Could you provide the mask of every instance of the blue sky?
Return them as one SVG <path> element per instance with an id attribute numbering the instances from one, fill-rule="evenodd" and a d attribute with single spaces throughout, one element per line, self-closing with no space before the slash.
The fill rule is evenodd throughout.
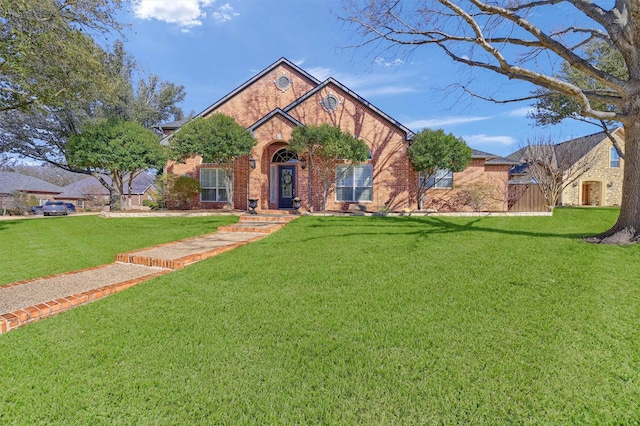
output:
<path id="1" fill-rule="evenodd" d="M 144 73 L 155 73 L 165 80 L 184 85 L 187 95 L 182 107 L 185 111 L 198 113 L 280 58 L 285 57 L 321 80 L 333 77 L 415 132 L 425 128 L 440 129 L 465 139 L 471 147 L 498 155 L 507 155 L 528 141 L 551 136 L 558 141 L 598 132 L 597 127 L 569 122 L 547 128 L 538 128 L 525 116 L 530 107 L 526 102 L 500 105 L 445 90 L 450 84 L 471 81 L 475 86 L 496 97 L 511 98 L 526 96 L 534 87 L 526 83 L 510 81 L 503 77 L 479 72 L 454 64 L 435 49 L 424 47 L 418 49 L 408 56 L 393 56 L 391 52 L 376 51 L 369 48 L 349 48 L 361 40 L 335 16 L 343 13 L 340 0 L 132 0 L 123 11 L 122 20 L 131 25 L 126 32 L 126 48 L 134 57 Z"/>

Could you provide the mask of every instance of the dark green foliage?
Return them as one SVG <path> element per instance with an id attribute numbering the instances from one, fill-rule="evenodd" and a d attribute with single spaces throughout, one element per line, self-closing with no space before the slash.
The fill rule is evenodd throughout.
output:
<path id="1" fill-rule="evenodd" d="M 202 156 L 204 162 L 219 164 L 225 171 L 226 180 L 225 180 L 228 197 L 227 202 L 228 209 L 232 209 L 233 179 L 233 164 L 238 157 L 251 154 L 251 149 L 255 146 L 256 141 L 249 131 L 237 123 L 233 118 L 221 113 L 217 113 L 205 118 L 199 117 L 191 120 L 183 126 L 171 137 L 170 146 L 173 156 L 180 160 L 197 155 Z"/>
<path id="2" fill-rule="evenodd" d="M 534 94 L 541 97 L 534 103 L 535 110 L 530 116 L 540 125 L 547 125 L 558 124 L 567 118 L 585 120 L 581 115 L 581 109 L 577 100 L 573 97 L 556 93 L 546 89 L 537 89 Z M 611 44 L 601 40 L 596 40 L 587 44 L 584 49 L 585 59 L 599 69 L 612 75 L 622 80 L 628 79 L 628 71 L 620 52 Z M 598 110 L 605 111 L 619 112 L 618 106 L 597 100 L 599 95 L 612 94 L 605 84 L 573 67 L 565 61 L 556 77 L 575 85 L 583 90 L 592 100 L 592 106 Z"/>
<path id="3" fill-rule="evenodd" d="M 113 16 L 120 7 L 121 0 L 64 1 L 60 0 L 0 0 L 0 7 L 0 93 L 0 111 L 17 110 L 28 110 L 32 104 L 50 107 L 58 107 L 85 97 L 90 97 L 107 87 L 109 83 L 103 64 L 105 53 L 88 34 L 92 32 L 97 33 L 121 28 Z"/>
<path id="4" fill-rule="evenodd" d="M 119 199 L 125 192 L 123 186 L 126 177 L 130 176 L 129 183 L 138 173 L 151 168 L 161 169 L 167 160 L 165 148 L 159 144 L 157 135 L 151 130 L 144 128 L 141 124 L 115 119 L 110 119 L 88 126 L 82 133 L 71 136 L 66 146 L 68 164 L 74 168 L 90 171 L 110 191 L 111 209 L 119 209 Z M 106 182 L 100 176 L 101 172 L 107 174 L 113 179 L 111 183 Z"/>
<path id="5" fill-rule="evenodd" d="M 321 178 L 323 185 L 322 211 L 325 210 L 327 192 L 335 182 L 336 178 L 335 168 L 337 160 L 355 164 L 365 161 L 369 153 L 369 149 L 365 142 L 348 133 L 343 132 L 340 128 L 323 123 L 317 126 L 308 125 L 294 128 L 292 132 L 289 148 L 298 153 L 306 153 L 309 158 L 309 168 Z M 311 179 L 308 186 L 311 187 Z"/>
<path id="6" fill-rule="evenodd" d="M 414 170 L 423 174 L 424 178 L 419 186 L 417 196 L 419 209 L 421 209 L 425 193 L 427 189 L 428 177 L 434 175 L 439 170 L 448 170 L 452 172 L 459 172 L 465 169 L 470 163 L 472 151 L 463 139 L 455 137 L 453 134 L 445 134 L 442 129 L 436 130 L 425 129 L 415 135 L 408 150 L 409 159 Z"/>

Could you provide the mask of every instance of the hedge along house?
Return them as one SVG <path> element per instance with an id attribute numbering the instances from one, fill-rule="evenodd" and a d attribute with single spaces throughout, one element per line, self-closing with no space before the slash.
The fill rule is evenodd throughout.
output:
<path id="1" fill-rule="evenodd" d="M 331 77 L 321 82 L 285 58 L 281 58 L 198 115 L 205 118 L 214 113 L 222 113 L 230 116 L 251 131 L 257 141 L 250 156 L 237 159 L 234 165 L 234 209 L 247 210 L 249 199 L 258 199 L 258 210 L 292 210 L 294 197 L 300 197 L 303 211 L 319 211 L 322 203 L 322 178 L 310 169 L 307 154 L 298 155 L 287 148 L 293 130 L 296 126 L 327 124 L 332 125 L 365 141 L 370 151 L 369 160 L 351 167 L 336 161 L 336 183 L 327 196 L 326 210 L 348 210 L 352 204 L 369 211 L 376 211 L 383 207 L 395 211 L 418 208 L 416 196 L 420 177 L 412 168 L 406 151 L 414 134 L 410 130 Z M 183 163 L 169 161 L 166 172 L 176 175 L 187 175 L 201 181 L 201 195 L 193 207 L 204 209 L 226 208 L 224 173 L 218 164 L 203 163 L 201 157 L 196 156 Z M 442 195 L 451 198 L 454 184 L 457 180 L 496 182 L 498 194 L 507 194 L 508 169 L 513 163 L 501 165 L 495 156 L 477 151 L 471 166 L 466 170 L 440 181 L 447 182 L 447 187 L 430 189 L 427 196 L 437 198 Z M 157 126 L 166 135 L 161 143 L 168 144 L 171 136 L 185 122 L 176 122 Z M 493 203 L 491 210 L 507 210 L 506 195 Z"/>

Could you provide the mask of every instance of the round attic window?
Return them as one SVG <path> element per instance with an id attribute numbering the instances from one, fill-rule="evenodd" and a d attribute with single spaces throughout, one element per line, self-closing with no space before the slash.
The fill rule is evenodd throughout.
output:
<path id="1" fill-rule="evenodd" d="M 322 99 L 321 103 L 325 110 L 329 112 L 333 112 L 338 106 L 340 102 L 336 96 L 332 94 L 330 94 L 326 96 L 326 97 Z"/>
<path id="2" fill-rule="evenodd" d="M 291 85 L 291 79 L 287 76 L 283 74 L 276 79 L 276 85 L 280 90 L 284 91 L 290 87 Z"/>

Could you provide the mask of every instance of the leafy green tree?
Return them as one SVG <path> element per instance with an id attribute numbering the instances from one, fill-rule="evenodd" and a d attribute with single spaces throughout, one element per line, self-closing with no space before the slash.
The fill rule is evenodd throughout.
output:
<path id="1" fill-rule="evenodd" d="M 31 105 L 60 106 L 66 102 L 89 96 L 108 87 L 109 82 L 103 66 L 105 53 L 88 34 L 98 34 L 122 28 L 114 16 L 121 5 L 121 0 L 95 0 L 77 1 L 55 0 L 0 0 L 0 89 L 0 111 L 19 110 L 28 110 Z"/>
<path id="2" fill-rule="evenodd" d="M 570 108 L 559 116 L 578 111 L 576 115 L 589 120 L 621 123 L 625 132 L 623 194 L 618 220 L 610 229 L 590 240 L 595 242 L 616 243 L 640 241 L 640 110 L 640 3 L 636 0 L 620 0 L 605 2 L 590 0 L 556 0 L 484 1 L 426 0 L 418 2 L 403 2 L 395 0 L 371 0 L 360 2 L 354 0 L 347 3 L 346 21 L 352 24 L 363 37 L 362 46 L 375 46 L 388 50 L 405 47 L 409 53 L 421 46 L 432 46 L 447 58 L 482 72 L 497 73 L 507 78 L 527 82 L 547 91 L 532 96 L 562 95 L 572 99 L 578 108 L 561 103 Z M 465 91 L 481 98 L 500 103 L 532 100 L 531 95 L 498 100 L 489 90 L 495 90 L 489 85 L 475 88 L 467 84 L 460 84 Z M 556 65 L 565 62 L 565 74 L 578 72 L 584 76 L 584 84 L 577 80 L 555 76 Z M 606 51 L 598 52 L 599 46 L 608 46 L 622 61 L 610 62 Z"/>
<path id="3" fill-rule="evenodd" d="M 336 175 L 336 164 L 339 159 L 348 163 L 355 164 L 365 161 L 368 157 L 369 151 L 365 142 L 347 133 L 343 132 L 340 128 L 323 123 L 317 126 L 312 125 L 297 127 L 293 130 L 290 142 L 290 149 L 298 153 L 307 153 L 309 161 L 308 202 L 311 208 L 311 196 L 312 176 L 314 172 L 322 180 L 322 201 L 321 210 L 325 212 L 327 193 L 340 177 Z"/>
<path id="4" fill-rule="evenodd" d="M 227 206 L 230 211 L 233 207 L 233 166 L 236 159 L 241 156 L 249 155 L 256 142 L 255 138 L 248 130 L 237 123 L 233 118 L 221 113 L 215 113 L 208 117 L 197 117 L 188 122 L 172 135 L 170 142 L 170 148 L 174 157 L 182 161 L 187 158 L 197 155 L 201 156 L 204 162 L 219 164 L 225 172 L 225 185 L 227 196 Z"/>
<path id="5" fill-rule="evenodd" d="M 558 124 L 568 119 L 591 123 L 603 129 L 616 149 L 620 157 L 624 159 L 624 151 L 610 132 L 611 127 L 615 126 L 615 121 L 607 120 L 597 120 L 582 116 L 579 102 L 575 98 L 543 88 L 534 91 L 533 95 L 535 99 L 534 110 L 530 115 L 538 125 L 544 126 Z M 598 68 L 620 79 L 627 79 L 628 77 L 623 57 L 612 45 L 602 40 L 595 39 L 586 44 L 584 50 L 589 62 L 594 64 Z M 559 79 L 575 85 L 588 92 L 605 91 L 606 86 L 594 78 L 573 67 L 567 62 L 562 62 L 559 72 L 555 76 Z M 594 100 L 597 109 L 604 111 L 617 112 L 618 108 L 615 104 Z"/>
<path id="6" fill-rule="evenodd" d="M 71 136 L 67 144 L 67 160 L 69 165 L 74 168 L 79 169 L 96 177 L 110 192 L 110 209 L 120 211 L 122 198 L 125 193 L 123 186 L 126 178 L 129 183 L 129 193 L 131 193 L 131 183 L 138 174 L 147 169 L 154 168 L 158 169 L 162 168 L 167 159 L 165 148 L 159 144 L 157 135 L 151 130 L 145 128 L 138 123 L 125 121 L 117 119 L 109 119 L 89 126 L 81 133 Z M 104 179 L 100 174 L 108 174 L 111 179 L 111 183 Z"/>
<path id="7" fill-rule="evenodd" d="M 418 209 L 422 209 L 424 198 L 429 187 L 429 181 L 434 185 L 438 182 L 435 179 L 436 175 L 439 170 L 448 170 L 452 172 L 459 172 L 465 169 L 470 163 L 472 151 L 462 138 L 458 138 L 451 134 L 445 134 L 443 130 L 435 130 L 425 129 L 416 134 L 408 150 L 408 155 L 413 169 L 422 175 L 418 187 L 417 193 Z"/>
<path id="8" fill-rule="evenodd" d="M 160 121 L 171 119 L 177 120 L 183 117 L 182 110 L 176 105 L 184 99 L 184 87 L 163 81 L 153 76 L 138 81 L 138 89 L 134 90 L 136 74 L 135 60 L 125 51 L 122 42 L 115 42 L 112 52 L 106 54 L 104 67 L 108 76 L 109 84 L 106 89 L 78 99 L 68 100 L 61 106 L 30 105 L 23 110 L 16 109 L 0 112 L 0 151 L 44 162 L 69 171 L 85 173 L 83 169 L 75 169 L 66 162 L 66 144 L 68 138 L 80 132 L 85 122 L 90 122 L 100 119 L 116 118 L 127 121 L 136 121 L 148 127 Z"/>

